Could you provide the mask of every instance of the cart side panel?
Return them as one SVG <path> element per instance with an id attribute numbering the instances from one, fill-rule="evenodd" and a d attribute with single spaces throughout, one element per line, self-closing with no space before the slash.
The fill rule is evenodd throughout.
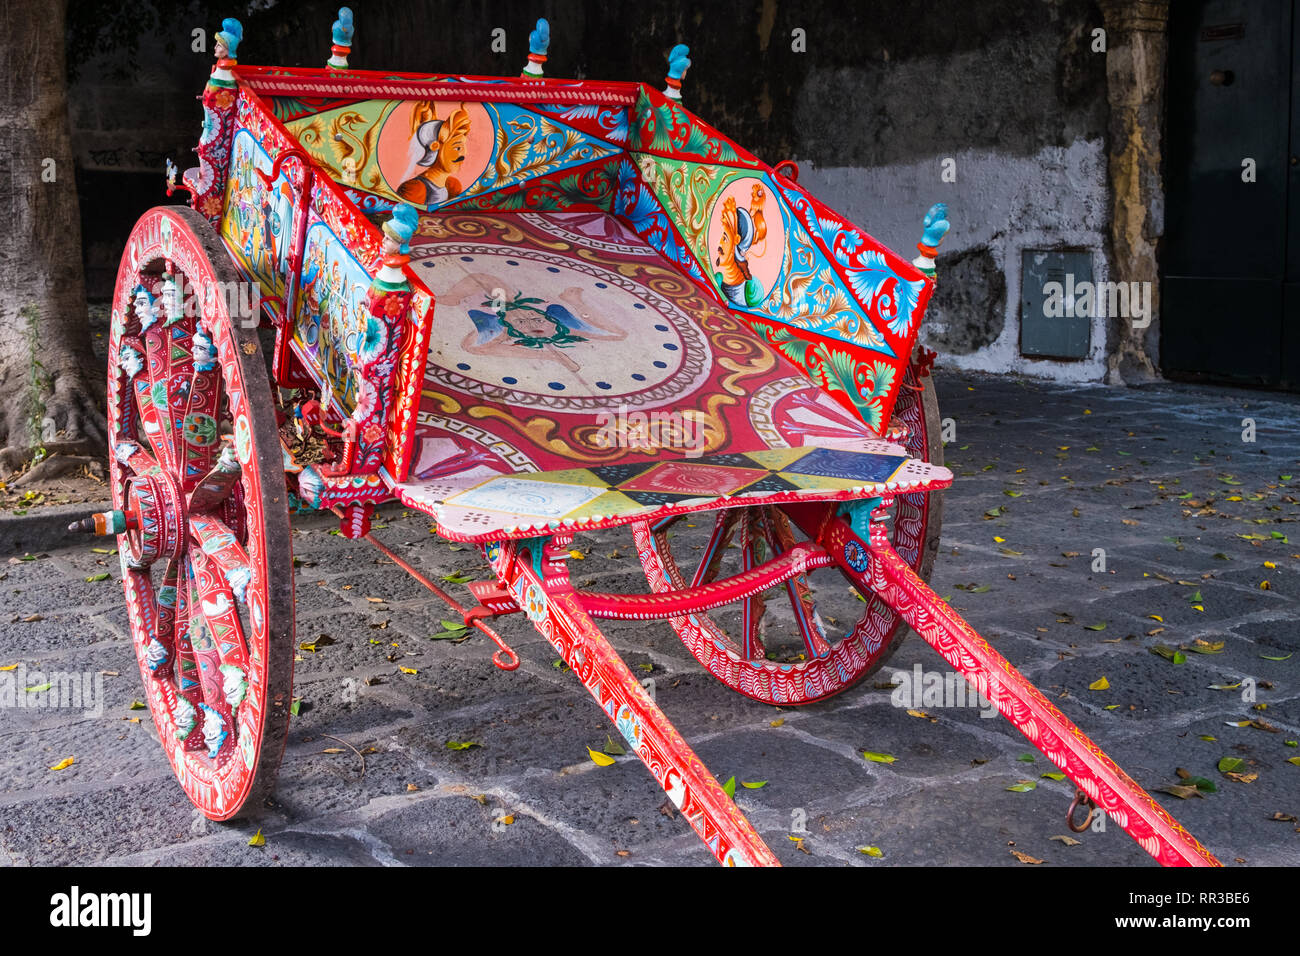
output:
<path id="1" fill-rule="evenodd" d="M 270 174 L 273 159 L 248 129 L 239 126 L 234 133 L 223 217 L 220 226 L 220 234 L 242 271 L 259 283 L 262 297 L 285 298 L 289 256 L 293 247 L 296 201 L 284 166 L 268 190 L 256 171 Z"/>
<path id="2" fill-rule="evenodd" d="M 357 101 L 321 100 L 322 110 L 307 113 L 302 103 L 277 103 L 276 110 L 292 117 L 284 126 L 320 168 L 365 212 L 388 212 L 400 200 L 423 210 L 446 208 L 515 209 L 609 211 L 613 190 L 613 166 L 627 140 L 628 116 L 625 108 L 541 104 L 527 108 L 513 103 L 449 99 L 421 100 L 388 98 Z"/>
<path id="3" fill-rule="evenodd" d="M 615 211 L 655 247 L 704 286 L 878 433 L 888 424 L 933 283 L 910 264 L 770 170 L 677 105 L 657 105 L 652 90 L 642 96 L 631 135 L 635 148 L 621 170 Z"/>

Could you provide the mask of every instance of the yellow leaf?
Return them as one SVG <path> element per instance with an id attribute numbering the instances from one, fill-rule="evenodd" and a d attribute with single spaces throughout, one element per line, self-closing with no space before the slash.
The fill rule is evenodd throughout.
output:
<path id="1" fill-rule="evenodd" d="M 996 543 L 1004 543 L 1005 539 L 999 536 L 994 536 L 992 540 Z"/>
<path id="2" fill-rule="evenodd" d="M 858 847 L 859 852 L 874 858 L 878 858 L 883 857 L 883 852 L 878 847 L 872 846 Z"/>
<path id="3" fill-rule="evenodd" d="M 1192 604 L 1192 608 L 1202 613 L 1204 610 L 1203 606 L 1199 604 Z"/>
<path id="4" fill-rule="evenodd" d="M 1264 567 L 1268 569 L 1276 569 L 1276 563 L 1269 561 L 1265 561 L 1263 564 Z"/>
<path id="5" fill-rule="evenodd" d="M 1110 687 L 1108 680 L 1105 676 L 1103 676 L 1089 685 L 1089 689 L 1095 691 L 1103 691 L 1109 689 Z"/>
<path id="6" fill-rule="evenodd" d="M 418 674 L 418 669 L 399 666 L 399 669 L 402 673 L 410 675 L 414 675 Z"/>
<path id="7" fill-rule="evenodd" d="M 254 847 L 261 847 L 266 845 L 266 839 L 259 828 L 256 834 L 248 841 L 248 845 Z"/>
<path id="8" fill-rule="evenodd" d="M 17 663 L 0 667 L 0 671 L 13 671 L 20 665 Z"/>
<path id="9" fill-rule="evenodd" d="M 1271 584 L 1269 580 L 1265 580 L 1260 582 L 1259 587 L 1262 590 L 1271 590 Z"/>
<path id="10" fill-rule="evenodd" d="M 572 559 L 579 560 L 585 560 L 585 555 L 579 550 L 574 549 L 569 551 L 569 555 Z"/>
<path id="11" fill-rule="evenodd" d="M 779 718 L 770 722 L 770 726 L 775 727 L 779 727 L 784 724 L 785 720 L 784 718 Z"/>
<path id="12" fill-rule="evenodd" d="M 615 763 L 615 758 L 589 748 L 587 749 L 591 760 L 599 766 L 608 766 Z"/>
<path id="13" fill-rule="evenodd" d="M 511 814 L 504 817 L 500 818 L 500 822 L 504 825 L 512 825 L 515 821 L 515 816 Z"/>
<path id="14" fill-rule="evenodd" d="M 1158 622 L 1163 623 L 1163 616 L 1156 614 L 1147 615 L 1149 618 Z"/>
<path id="15" fill-rule="evenodd" d="M 65 769 L 75 763 L 75 757 L 69 757 L 48 768 L 51 770 L 58 771 Z"/>

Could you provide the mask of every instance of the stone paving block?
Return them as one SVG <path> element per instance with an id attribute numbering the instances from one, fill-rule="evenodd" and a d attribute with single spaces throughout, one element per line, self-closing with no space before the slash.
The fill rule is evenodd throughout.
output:
<path id="1" fill-rule="evenodd" d="M 571 866 L 588 863 L 587 857 L 555 831 L 525 813 L 515 812 L 512 825 L 493 824 L 511 814 L 494 816 L 493 811 L 503 808 L 483 807 L 470 796 L 453 796 L 442 798 L 427 798 L 369 821 L 367 830 L 391 846 L 394 857 L 400 862 L 414 866 Z"/>

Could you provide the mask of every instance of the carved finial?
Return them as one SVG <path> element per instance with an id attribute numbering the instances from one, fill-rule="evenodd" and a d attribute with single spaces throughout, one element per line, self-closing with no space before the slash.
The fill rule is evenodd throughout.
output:
<path id="1" fill-rule="evenodd" d="M 921 254 L 911 263 L 928 276 L 936 276 L 935 261 L 938 248 L 949 229 L 950 224 L 947 218 L 947 208 L 945 203 L 936 203 L 928 210 L 923 222 L 923 236 L 917 247 Z"/>
<path id="2" fill-rule="evenodd" d="M 668 56 L 669 66 L 664 94 L 668 98 L 679 101 L 681 97 L 680 91 L 683 78 L 691 63 L 689 56 L 689 46 L 682 44 L 678 44 L 672 48 Z"/>
<path id="3" fill-rule="evenodd" d="M 222 23 L 222 28 L 214 36 L 214 53 L 217 63 L 208 83 L 226 87 L 234 86 L 234 78 L 228 69 L 236 64 L 237 51 L 243 37 L 241 22 L 233 18 L 225 18 Z"/>
<path id="4" fill-rule="evenodd" d="M 338 12 L 338 19 L 332 24 L 332 37 L 331 56 L 327 62 L 327 67 L 336 70 L 343 70 L 349 67 L 348 58 L 352 44 L 352 40 L 355 30 L 352 10 L 347 7 L 341 7 Z"/>
<path id="5" fill-rule="evenodd" d="M 529 36 L 529 54 L 527 62 L 521 73 L 521 77 L 542 77 L 544 72 L 542 65 L 547 60 L 547 53 L 550 40 L 550 29 L 548 21 L 544 18 L 537 20 L 536 26 Z"/>
<path id="6" fill-rule="evenodd" d="M 376 281 L 385 283 L 393 287 L 406 285 L 406 280 L 400 268 L 409 261 L 410 247 L 409 243 L 418 226 L 419 214 L 415 208 L 407 204 L 399 204 L 394 209 L 391 218 L 381 226 L 384 237 L 383 246 L 383 266 L 376 275 Z"/>

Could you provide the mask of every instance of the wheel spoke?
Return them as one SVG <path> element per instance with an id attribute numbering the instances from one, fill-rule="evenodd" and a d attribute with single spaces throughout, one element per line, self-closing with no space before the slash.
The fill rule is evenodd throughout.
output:
<path id="1" fill-rule="evenodd" d="M 160 471 L 160 467 L 151 454 L 142 446 L 136 442 L 130 441 L 122 441 L 117 443 L 114 449 L 114 455 L 119 463 L 128 467 L 139 477 L 143 477 L 156 474 Z"/>
<path id="2" fill-rule="evenodd" d="M 233 746 L 233 723 L 232 704 L 236 707 L 246 693 L 247 656 L 244 650 L 242 631 L 229 588 L 200 551 L 191 548 L 188 563 L 191 575 L 190 637 L 199 671 L 198 675 L 203 698 L 199 730 L 208 759 L 216 759 L 224 746 Z"/>
<path id="3" fill-rule="evenodd" d="M 814 658 L 826 657 L 831 651 L 831 646 L 826 637 L 825 626 L 817 609 L 808 580 L 808 576 L 804 574 L 791 579 L 785 584 L 794 617 L 809 655 Z M 778 508 L 763 508 L 762 524 L 770 547 L 778 554 L 784 553 L 794 546 L 794 536 L 787 517 Z"/>
<path id="4" fill-rule="evenodd" d="M 215 510 L 229 495 L 241 476 L 242 470 L 235 453 L 232 441 L 227 441 L 223 445 L 215 463 L 207 474 L 202 477 L 190 494 L 188 509 L 191 514 Z"/>
<path id="5" fill-rule="evenodd" d="M 711 582 L 716 578 L 724 551 L 732 536 L 739 513 L 739 509 L 725 509 L 718 512 L 715 517 L 715 524 L 708 543 L 705 548 L 690 584 L 692 588 Z"/>
<path id="6" fill-rule="evenodd" d="M 183 490 L 188 491 L 207 479 L 219 455 L 225 453 L 217 417 L 221 392 L 220 379 L 210 347 L 211 340 L 200 329 L 193 338 L 186 338 L 187 354 L 192 356 L 186 363 L 188 400 L 180 425 L 181 445 L 184 460 L 180 473 Z"/>
<path id="7" fill-rule="evenodd" d="M 166 421 L 165 395 L 161 389 L 155 389 L 146 376 L 141 374 L 132 378 L 130 385 L 135 397 L 136 405 L 145 439 L 152 450 L 154 460 L 165 468 L 173 465 L 172 451 L 169 438 L 170 429 Z M 164 399 L 162 410 L 155 403 L 155 399 L 160 396 Z"/>
<path id="8" fill-rule="evenodd" d="M 203 702 L 199 665 L 194 653 L 190 631 L 191 623 L 190 616 L 193 603 L 192 584 L 187 560 L 177 558 L 178 572 L 175 595 L 174 632 L 177 666 L 175 673 L 177 691 L 173 713 L 173 720 L 177 728 L 178 737 L 184 741 L 184 749 L 188 751 L 201 749 L 201 734 L 193 733 L 200 719 L 199 705 Z"/>
<path id="9" fill-rule="evenodd" d="M 744 598 L 742 610 L 742 655 L 750 661 L 766 657 L 766 650 L 761 640 L 759 629 L 765 608 L 765 603 L 760 593 L 754 593 Z M 741 521 L 740 544 L 742 572 L 748 572 L 760 562 L 757 552 L 759 542 L 752 509 L 743 509 Z"/>

